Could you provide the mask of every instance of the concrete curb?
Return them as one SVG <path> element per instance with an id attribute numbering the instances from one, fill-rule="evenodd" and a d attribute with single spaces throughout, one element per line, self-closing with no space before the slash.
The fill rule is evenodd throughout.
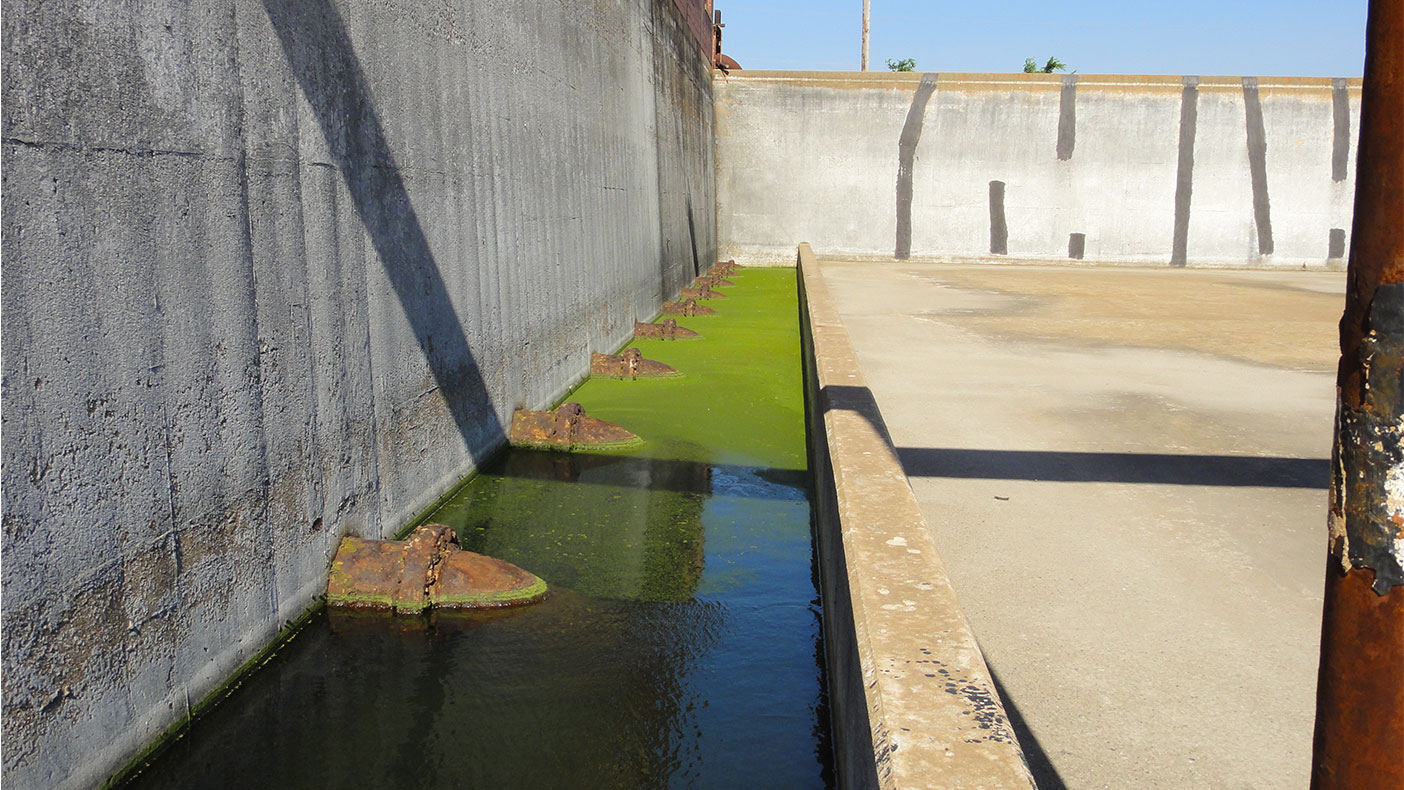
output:
<path id="1" fill-rule="evenodd" d="M 801 321 L 811 468 L 816 480 L 816 524 L 837 771 L 841 788 L 1032 788 L 1034 783 L 979 648 L 950 583 L 837 312 L 829 296 L 810 244 L 804 243 L 798 252 Z"/>

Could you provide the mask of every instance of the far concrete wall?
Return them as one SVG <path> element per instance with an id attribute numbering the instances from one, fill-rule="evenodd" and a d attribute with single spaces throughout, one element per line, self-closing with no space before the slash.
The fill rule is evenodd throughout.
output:
<path id="1" fill-rule="evenodd" d="M 99 782 L 264 645 L 323 590 L 330 556 L 341 535 L 389 536 L 504 442 L 503 426 L 516 406 L 546 407 L 587 370 L 590 352 L 613 349 L 715 256 L 712 106 L 708 58 L 672 0 L 596 3 L 218 0 L 51 4 L 14 0 L 4 5 L 3 261 L 4 785 L 79 788 Z"/>
<path id="2" fill-rule="evenodd" d="M 881 258 L 1088 261 L 1178 265 L 1276 267 L 1327 266 L 1341 263 L 1350 242 L 1360 80 L 1281 78 L 775 72 L 735 72 L 715 78 L 720 256 L 746 262 L 788 260 L 797 241 L 808 240 L 823 254 Z"/>

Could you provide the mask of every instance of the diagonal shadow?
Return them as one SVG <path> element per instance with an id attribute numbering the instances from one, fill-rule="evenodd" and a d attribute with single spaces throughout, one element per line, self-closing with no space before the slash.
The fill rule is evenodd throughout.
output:
<path id="1" fill-rule="evenodd" d="M 371 99 L 368 85 L 343 20 L 330 0 L 294 2 L 263 0 L 264 8 L 276 32 L 289 65 L 316 116 L 332 158 L 341 173 L 357 213 L 370 238 L 470 455 L 500 445 L 505 439 L 485 383 L 398 168 Z"/>
<path id="2" fill-rule="evenodd" d="M 807 496 L 810 475 L 806 469 L 784 469 L 636 456 L 600 455 L 514 448 L 483 467 L 479 472 L 484 476 L 668 491 L 683 493 L 779 500 L 802 500 Z"/>
<path id="3" fill-rule="evenodd" d="M 996 691 L 1004 706 L 1006 714 L 1017 740 L 1023 751 L 1025 758 L 1038 790 L 1067 790 L 1067 786 L 1060 776 L 1048 755 L 1027 723 L 1018 707 L 1002 685 L 994 668 L 986 659 L 986 664 Z"/>
<path id="4" fill-rule="evenodd" d="M 905 472 L 912 477 L 966 478 L 1068 482 L 1106 482 L 1208 486 L 1302 488 L 1325 489 L 1330 478 L 1329 460 L 1307 458 L 1098 452 L 1032 451 L 900 447 L 896 451 Z"/>

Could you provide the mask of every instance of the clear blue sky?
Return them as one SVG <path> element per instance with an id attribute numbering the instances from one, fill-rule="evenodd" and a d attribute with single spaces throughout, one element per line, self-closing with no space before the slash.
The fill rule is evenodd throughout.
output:
<path id="1" fill-rule="evenodd" d="M 1031 0 L 985 0 L 979 3 L 938 0 L 871 0 L 870 69 L 885 70 L 885 59 L 915 58 L 918 71 L 1019 72 L 1027 56 L 1042 61 L 1053 54 L 1080 73 L 1166 74 L 1359 77 L 1362 72 L 1366 0 L 1092 0 L 1081 2 L 1035 2 Z M 747 69 L 858 70 L 860 48 L 861 0 L 714 0 L 725 22 L 723 50 Z"/>

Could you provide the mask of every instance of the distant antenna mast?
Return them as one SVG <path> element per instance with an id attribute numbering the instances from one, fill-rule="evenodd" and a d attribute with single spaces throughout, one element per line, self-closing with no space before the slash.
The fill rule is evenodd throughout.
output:
<path id="1" fill-rule="evenodd" d="M 871 0 L 863 0 L 862 11 L 862 32 L 861 55 L 861 71 L 867 71 L 869 63 L 869 41 L 870 19 L 870 4 Z"/>

